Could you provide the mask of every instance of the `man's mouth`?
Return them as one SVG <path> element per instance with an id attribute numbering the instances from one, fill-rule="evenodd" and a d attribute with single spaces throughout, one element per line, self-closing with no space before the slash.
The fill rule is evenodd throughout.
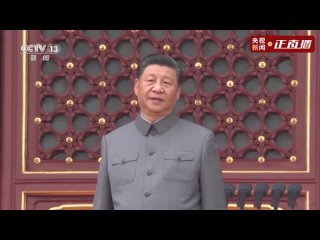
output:
<path id="1" fill-rule="evenodd" d="M 150 100 L 154 103 L 160 103 L 164 101 L 162 98 L 158 97 L 150 97 L 149 100 Z"/>

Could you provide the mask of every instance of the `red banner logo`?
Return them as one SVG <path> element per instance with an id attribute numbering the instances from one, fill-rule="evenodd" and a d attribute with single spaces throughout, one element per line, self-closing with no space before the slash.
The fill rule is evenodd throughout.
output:
<path id="1" fill-rule="evenodd" d="M 275 36 L 250 36 L 250 48 L 251 52 L 261 53 L 266 52 L 264 53 L 273 52 L 313 52 L 315 49 L 315 40 L 314 36 L 282 36 L 279 35 Z"/>

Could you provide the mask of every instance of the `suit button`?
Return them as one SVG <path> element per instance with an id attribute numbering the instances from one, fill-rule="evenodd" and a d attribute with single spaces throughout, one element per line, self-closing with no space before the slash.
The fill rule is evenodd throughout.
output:
<path id="1" fill-rule="evenodd" d="M 156 152 L 149 152 L 149 156 L 151 156 Z"/>
<path id="2" fill-rule="evenodd" d="M 146 197 L 148 197 L 152 194 L 148 192 L 144 193 L 145 198 Z"/>
<path id="3" fill-rule="evenodd" d="M 147 176 L 150 176 L 154 173 L 152 171 L 147 171 Z"/>

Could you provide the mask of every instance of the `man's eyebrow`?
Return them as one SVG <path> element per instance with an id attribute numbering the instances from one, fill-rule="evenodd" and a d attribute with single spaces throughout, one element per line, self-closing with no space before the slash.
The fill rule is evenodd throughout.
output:
<path id="1" fill-rule="evenodd" d="M 169 76 L 165 76 L 161 79 L 166 80 L 173 81 L 173 79 Z M 150 73 L 146 75 L 146 78 L 151 77 L 155 77 L 158 75 L 151 73 Z"/>
<path id="2" fill-rule="evenodd" d="M 145 76 L 149 77 L 150 76 L 155 77 L 157 75 L 150 73 L 149 74 Z"/>

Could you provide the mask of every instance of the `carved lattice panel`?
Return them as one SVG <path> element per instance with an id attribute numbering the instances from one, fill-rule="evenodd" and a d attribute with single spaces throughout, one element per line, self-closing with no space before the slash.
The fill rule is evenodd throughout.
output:
<path id="1" fill-rule="evenodd" d="M 51 191 L 45 190 L 47 191 L 23 191 L 22 196 L 22 202 L 21 209 L 24 210 L 88 210 L 92 209 L 92 203 L 94 195 L 94 191 L 73 191 L 63 190 Z"/>
<path id="2" fill-rule="evenodd" d="M 306 116 L 308 110 L 298 107 L 296 99 L 306 99 L 307 85 L 306 68 L 297 69 L 297 63 L 306 65 L 306 55 L 288 54 L 254 54 L 249 51 L 249 34 L 259 35 L 282 34 L 288 35 L 301 33 L 297 31 L 263 31 L 167 30 L 155 30 L 145 31 L 139 30 L 53 31 L 30 32 L 28 42 L 46 44 L 60 44 L 61 52 L 57 55 L 50 55 L 50 61 L 39 59 L 33 63 L 28 59 L 29 78 L 27 83 L 29 91 L 28 101 L 39 103 L 30 105 L 28 113 L 28 125 L 30 129 L 28 137 L 29 150 L 26 161 L 26 170 L 47 172 L 54 171 L 94 171 L 98 169 L 98 160 L 100 156 L 100 140 L 101 136 L 134 119 L 139 110 L 133 91 L 137 65 L 144 56 L 155 52 L 168 54 L 176 59 L 184 74 L 181 98 L 178 102 L 176 110 L 181 117 L 202 125 L 215 132 L 224 170 L 228 172 L 255 171 L 307 171 L 308 159 L 305 148 Z M 301 148 L 296 148 L 298 142 Z"/>

